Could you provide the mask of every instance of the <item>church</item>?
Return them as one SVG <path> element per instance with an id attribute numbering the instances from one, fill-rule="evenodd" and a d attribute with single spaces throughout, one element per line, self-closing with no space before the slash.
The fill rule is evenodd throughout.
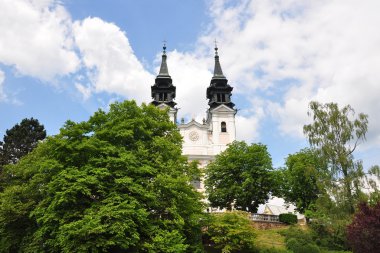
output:
<path id="1" fill-rule="evenodd" d="M 215 59 L 214 72 L 209 85 L 206 90 L 206 97 L 208 100 L 208 105 L 206 119 L 202 122 L 198 122 L 193 119 L 189 122 L 185 123 L 182 119 L 181 123 L 177 123 L 177 115 L 178 109 L 174 100 L 176 96 L 176 89 L 168 70 L 166 50 L 166 46 L 164 44 L 160 69 L 154 84 L 151 88 L 152 104 L 163 109 L 168 107 L 170 119 L 177 125 L 184 140 L 183 147 L 183 155 L 187 156 L 190 161 L 196 160 L 199 161 L 199 165 L 202 169 L 211 161 L 215 158 L 215 156 L 226 149 L 228 144 L 234 141 L 236 137 L 235 116 L 237 112 L 231 99 L 233 87 L 228 84 L 228 80 L 224 75 L 220 64 L 217 46 L 215 44 Z M 204 186 L 202 181 L 194 183 L 196 188 L 203 193 Z"/>

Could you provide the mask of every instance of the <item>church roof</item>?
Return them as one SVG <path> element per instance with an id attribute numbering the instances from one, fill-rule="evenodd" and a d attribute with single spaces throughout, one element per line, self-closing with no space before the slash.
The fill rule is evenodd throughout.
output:
<path id="1" fill-rule="evenodd" d="M 216 44 L 215 46 L 215 61 L 214 70 L 214 74 L 212 79 L 226 79 L 226 77 L 224 75 L 220 64 L 218 52 L 218 48 Z"/>
<path id="2" fill-rule="evenodd" d="M 166 52 L 166 46 L 164 43 L 163 50 L 162 59 L 160 69 L 158 76 L 159 77 L 170 77 L 168 70 L 167 62 L 166 61 L 167 57 Z"/>

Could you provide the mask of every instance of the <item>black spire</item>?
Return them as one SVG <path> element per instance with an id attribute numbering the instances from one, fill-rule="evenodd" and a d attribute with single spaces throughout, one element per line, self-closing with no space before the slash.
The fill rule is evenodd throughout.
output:
<path id="1" fill-rule="evenodd" d="M 166 44 L 164 41 L 163 49 L 162 60 L 159 73 L 155 80 L 155 84 L 151 87 L 151 95 L 153 99 L 151 103 L 155 105 L 156 106 L 160 104 L 164 103 L 173 108 L 175 107 L 176 103 L 173 101 L 176 95 L 176 87 L 172 84 L 172 80 L 169 74 L 166 59 L 167 59 L 166 50 Z"/>
<path id="2" fill-rule="evenodd" d="M 215 43 L 215 59 L 214 74 L 213 79 L 217 78 L 221 78 L 225 79 L 225 76 L 223 74 L 219 59 L 218 50 L 218 48 L 216 42 Z"/>
<path id="3" fill-rule="evenodd" d="M 158 76 L 168 76 L 170 77 L 168 70 L 166 59 L 167 59 L 166 50 L 166 44 L 164 41 L 163 49 L 162 60 L 159 73 Z"/>
<path id="4" fill-rule="evenodd" d="M 218 52 L 218 48 L 215 41 L 215 59 L 214 74 L 211 80 L 210 85 L 207 89 L 206 95 L 209 100 L 208 105 L 209 103 L 210 109 L 215 108 L 223 104 L 233 109 L 234 105 L 231 101 L 231 97 L 233 88 L 228 83 L 228 81 L 224 75 L 220 64 Z"/>

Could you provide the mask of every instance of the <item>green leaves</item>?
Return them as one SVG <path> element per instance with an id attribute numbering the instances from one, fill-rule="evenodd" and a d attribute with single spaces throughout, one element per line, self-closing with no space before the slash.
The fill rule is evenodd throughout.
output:
<path id="1" fill-rule="evenodd" d="M 295 204 L 298 210 L 303 214 L 309 206 L 314 203 L 319 196 L 324 191 L 327 167 L 323 160 L 314 149 L 303 149 L 296 153 L 289 155 L 286 159 L 286 167 L 281 172 L 280 182 L 282 190 L 280 194 L 287 201 Z"/>
<path id="2" fill-rule="evenodd" d="M 194 251 L 200 244 L 201 220 L 203 207 L 200 194 L 189 183 L 200 171 L 193 165 L 189 165 L 186 158 L 181 155 L 181 137 L 175 125 L 170 122 L 166 113 L 152 106 L 143 105 L 139 108 L 133 101 L 111 104 L 109 112 L 98 111 L 88 121 L 77 123 L 68 120 L 58 135 L 50 137 L 35 150 L 14 166 L 9 166 L 4 172 L 9 180 L 4 192 L 0 194 L 0 227 L 1 247 L 4 251 L 59 252 L 183 252 L 187 250 Z"/>
<path id="3" fill-rule="evenodd" d="M 17 124 L 11 128 L 12 129 L 7 130 L 2 142 L 0 142 L 0 166 L 7 164 L 12 164 L 16 163 L 19 159 L 27 154 L 33 150 L 37 145 L 39 141 L 43 140 L 46 136 L 46 132 L 43 125 L 40 125 L 38 120 L 33 118 L 29 119 L 26 118 L 21 121 L 20 124 Z"/>
<path id="4" fill-rule="evenodd" d="M 229 212 L 218 214 L 210 214 L 209 224 L 207 228 L 206 235 L 207 239 L 212 246 L 217 249 L 221 249 L 221 252 L 227 253 L 234 252 L 256 252 L 254 246 L 254 240 L 256 236 L 254 229 L 250 222 L 249 214 L 244 212 L 238 212 Z"/>
<path id="5" fill-rule="evenodd" d="M 352 107 L 348 105 L 340 109 L 336 103 L 321 104 L 317 102 L 311 102 L 309 115 L 313 115 L 313 123 L 304 126 L 304 132 L 308 139 L 311 146 L 317 149 L 328 163 L 332 180 L 343 179 L 342 186 L 343 184 L 346 197 L 343 201 L 348 208 L 348 212 L 352 214 L 354 211 L 353 187 L 356 183 L 355 181 L 360 173 L 361 163 L 354 162 L 353 153 L 360 142 L 365 140 L 365 135 L 368 129 L 368 116 L 361 112 L 355 119 L 355 113 Z"/>
<path id="6" fill-rule="evenodd" d="M 265 145 L 261 144 L 253 144 L 249 146 L 244 142 L 237 142 L 235 141 L 211 163 L 207 166 L 205 186 L 211 206 L 231 209 L 233 204 L 235 209 L 255 212 L 260 204 L 264 203 L 269 197 L 273 184 L 271 158 Z"/>

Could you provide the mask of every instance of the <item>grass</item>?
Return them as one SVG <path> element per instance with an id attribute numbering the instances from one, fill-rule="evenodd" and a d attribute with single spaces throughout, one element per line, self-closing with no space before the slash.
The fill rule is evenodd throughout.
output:
<path id="1" fill-rule="evenodd" d="M 286 250 L 285 242 L 285 238 L 284 236 L 280 234 L 280 232 L 288 229 L 288 227 L 283 227 L 281 228 L 272 228 L 274 229 L 261 230 L 257 229 L 256 231 L 257 237 L 255 241 L 256 245 L 259 249 L 272 248 L 272 247 L 281 250 Z M 349 251 L 337 251 L 321 250 L 321 253 L 352 253 Z M 298 226 L 302 229 L 307 230 L 310 229 L 306 226 Z"/>
<path id="2" fill-rule="evenodd" d="M 262 248 L 272 248 L 272 247 L 280 249 L 286 249 L 285 242 L 285 237 L 278 232 L 288 229 L 287 227 L 282 227 L 284 228 L 276 228 L 264 230 L 256 230 L 257 237 L 255 241 L 256 241 L 256 243 L 257 247 Z"/>

